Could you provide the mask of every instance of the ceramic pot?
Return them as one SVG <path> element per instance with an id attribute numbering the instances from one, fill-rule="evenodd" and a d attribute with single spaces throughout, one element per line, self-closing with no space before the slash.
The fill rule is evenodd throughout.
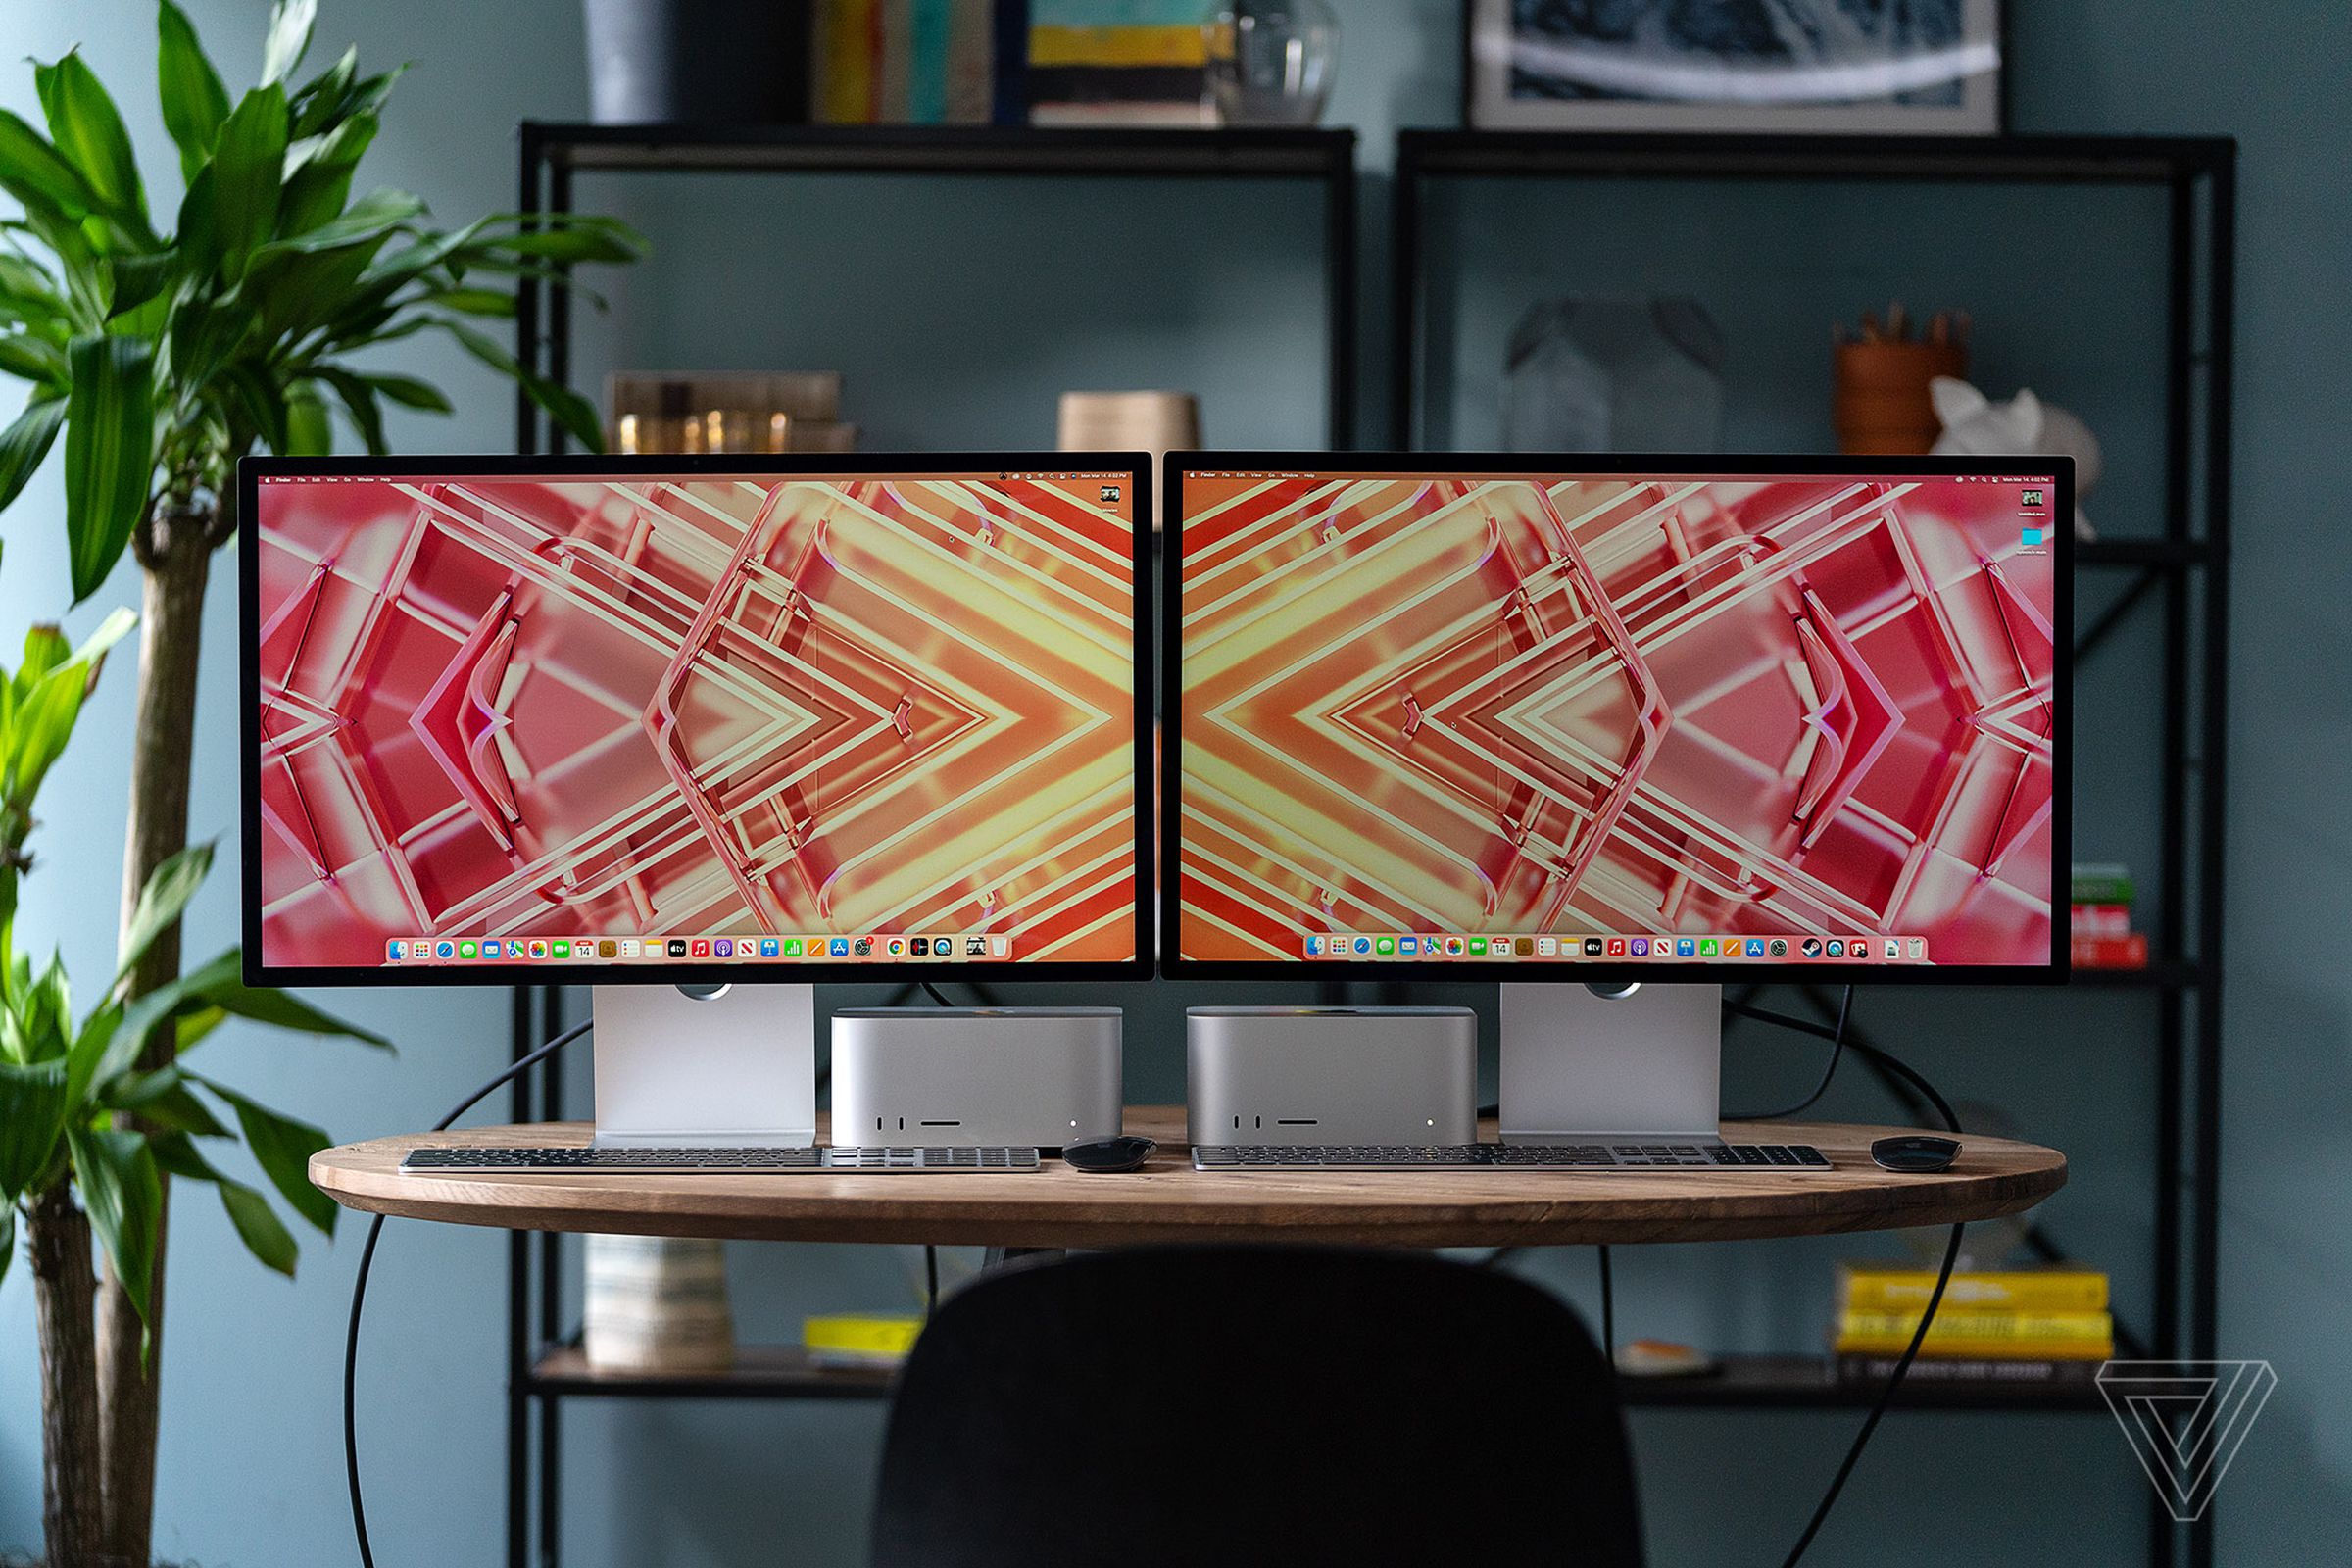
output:
<path id="1" fill-rule="evenodd" d="M 1965 378 L 1968 357 L 1963 344 L 1921 341 L 1855 341 L 1834 346 L 1834 417 L 1841 451 L 1850 455 L 1927 455 L 1943 429 L 1931 396 L 1930 385 L 1938 375 Z"/>

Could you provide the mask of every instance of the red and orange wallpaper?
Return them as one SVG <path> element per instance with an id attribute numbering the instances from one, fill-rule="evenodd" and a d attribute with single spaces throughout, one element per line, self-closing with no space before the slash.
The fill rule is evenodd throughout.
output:
<path id="1" fill-rule="evenodd" d="M 266 479 L 258 507 L 262 950 L 270 965 L 377 965 L 416 951 L 525 956 L 577 946 L 590 958 L 625 940 L 630 956 L 716 939 L 747 956 L 841 956 L 836 939 L 867 942 L 859 956 L 900 956 L 907 932 L 954 939 L 956 957 L 1114 962 L 1137 955 L 1133 496 L 1117 482 L 971 475 L 647 478 Z"/>
<path id="2" fill-rule="evenodd" d="M 1190 474 L 1182 489 L 1179 951 L 1187 959 L 1266 960 L 1361 952 L 1354 934 L 1393 933 L 1398 956 L 1448 941 L 1581 956 L 1588 936 L 1671 956 L 1657 938 L 1699 937 L 1704 956 L 1795 957 L 1811 947 L 1930 963 L 2048 965 L 2053 935 L 2054 488 L 2048 479 Z"/>

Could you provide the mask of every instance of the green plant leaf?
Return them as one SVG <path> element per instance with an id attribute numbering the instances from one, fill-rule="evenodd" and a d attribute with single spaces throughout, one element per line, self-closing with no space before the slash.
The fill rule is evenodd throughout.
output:
<path id="1" fill-rule="evenodd" d="M 423 295 L 423 302 L 466 315 L 482 317 L 512 318 L 515 312 L 515 301 L 513 295 L 502 290 L 475 287 L 439 290 Z"/>
<path id="2" fill-rule="evenodd" d="M 52 622 L 42 622 L 27 628 L 20 665 L 9 685 L 12 696 L 21 698 L 28 694 L 39 680 L 71 659 L 73 650 L 61 627 Z"/>
<path id="3" fill-rule="evenodd" d="M 51 1164 L 66 1124 L 70 1103 L 65 1061 L 53 1059 L 33 1064 L 0 1060 L 0 1205 L 4 1205 L 34 1185 Z"/>
<path id="4" fill-rule="evenodd" d="M 161 1212 L 161 1179 L 152 1152 L 143 1136 L 128 1130 L 76 1127 L 69 1127 L 66 1136 L 82 1200 L 122 1288 L 143 1321 L 148 1315 Z"/>
<path id="5" fill-rule="evenodd" d="M 380 407 L 374 389 L 364 376 L 333 367 L 320 367 L 317 372 L 319 379 L 334 388 L 354 426 L 361 436 L 369 455 L 381 455 L 388 450 L 384 438 Z"/>
<path id="6" fill-rule="evenodd" d="M 275 222 L 281 187 L 281 168 L 288 140 L 288 114 L 284 91 L 272 81 L 246 94 L 221 126 L 211 167 L 207 225 L 220 277 L 232 283 L 241 278 L 253 251 L 268 240 Z"/>
<path id="7" fill-rule="evenodd" d="M 26 256 L 0 250 L 0 320 L 12 320 L 49 341 L 61 344 L 71 335 L 70 307 L 62 297 L 58 285 L 41 265 Z"/>
<path id="8" fill-rule="evenodd" d="M 73 652 L 73 662 L 90 667 L 90 678 L 94 679 L 97 665 L 107 652 L 137 624 L 136 614 L 126 608 L 119 607 L 109 612 Z"/>
<path id="9" fill-rule="evenodd" d="M 34 68 L 36 89 L 57 152 L 76 168 L 98 204 L 150 243 L 143 191 L 129 136 L 111 96 L 77 52 L 70 52 L 56 63 Z"/>
<path id="10" fill-rule="evenodd" d="M 167 1175 L 213 1184 L 219 1192 L 228 1215 L 248 1249 L 264 1264 L 292 1278 L 298 1250 L 296 1241 L 259 1191 L 223 1174 L 207 1159 L 187 1135 L 169 1132 L 149 1140 L 159 1171 Z"/>
<path id="11" fill-rule="evenodd" d="M 171 0 L 159 0 L 159 92 L 164 122 L 179 152 L 183 179 L 191 181 L 212 155 L 220 126 L 230 112 L 229 100 L 221 79 L 202 49 L 196 31 L 182 10 Z"/>
<path id="12" fill-rule="evenodd" d="M 503 253 L 567 263 L 630 263 L 642 256 L 643 246 L 629 230 L 601 222 L 566 220 L 560 226 L 539 228 L 507 235 L 496 240 L 491 248 Z"/>
<path id="13" fill-rule="evenodd" d="M 4 431 L 0 431 L 0 512 L 15 500 L 48 453 L 65 418 L 67 404 L 63 398 L 36 398 Z"/>
<path id="14" fill-rule="evenodd" d="M 210 872 L 215 854 L 214 842 L 191 845 L 157 865 L 140 892 L 120 947 L 116 979 L 120 985 L 161 933 L 177 922 L 186 905 Z"/>
<path id="15" fill-rule="evenodd" d="M 289 385 L 286 396 L 287 425 L 284 455 L 300 457 L 326 456 L 333 452 L 332 424 L 327 406 L 315 381 L 301 381 Z M 370 445 L 370 452 L 381 452 L 380 445 Z"/>
<path id="16" fill-rule="evenodd" d="M 406 63 L 390 71 L 356 82 L 349 96 L 348 113 L 352 115 L 377 114 L 400 78 L 410 67 Z"/>
<path id="17" fill-rule="evenodd" d="M 122 319 L 140 307 L 155 301 L 177 272 L 181 258 L 173 249 L 114 256 L 109 263 L 112 281 L 110 316 L 111 329 L 119 332 L 146 322 L 126 323 Z"/>
<path id="18" fill-rule="evenodd" d="M 272 255 L 284 252 L 313 253 L 370 240 L 381 240 L 425 211 L 423 200 L 408 192 L 384 188 L 369 192 L 333 219 L 286 238 L 271 241 L 260 254 Z"/>
<path id="19" fill-rule="evenodd" d="M 4 1283 L 14 1256 L 16 1216 L 13 1204 L 0 1201 L 0 1285 Z"/>
<path id="20" fill-rule="evenodd" d="M 317 0 L 278 0 L 273 7 L 265 42 L 262 83 L 277 84 L 297 69 L 309 46 L 317 13 Z"/>
<path id="21" fill-rule="evenodd" d="M 327 132 L 291 145 L 287 158 L 288 172 L 276 226 L 280 235 L 301 235 L 342 213 L 357 165 L 376 134 L 380 124 L 373 115 L 358 115 L 342 122 Z"/>
<path id="22" fill-rule="evenodd" d="M 86 694 L 87 671 L 77 667 L 62 667 L 44 674 L 26 690 L 17 694 L 8 733 L 0 736 L 0 802 L 28 817 L 44 777 L 69 741 Z"/>
<path id="23" fill-rule="evenodd" d="M 0 187 L 9 191 L 33 215 L 60 217 L 75 224 L 99 204 L 76 169 L 26 122 L 13 112 L 0 109 Z"/>
<path id="24" fill-rule="evenodd" d="M 385 400 L 402 407 L 442 414 L 451 414 L 455 412 L 450 400 L 437 388 L 417 378 L 397 374 L 370 374 L 363 377 Z"/>
<path id="25" fill-rule="evenodd" d="M 307 1163 L 312 1155 L 331 1146 L 331 1141 L 321 1129 L 270 1108 L 211 1079 L 190 1075 L 194 1082 L 228 1103 L 235 1113 L 248 1146 L 265 1174 L 298 1214 L 325 1234 L 332 1235 L 339 1206 L 310 1182 Z"/>
<path id="26" fill-rule="evenodd" d="M 471 355 L 520 384 L 528 395 L 588 450 L 602 452 L 604 443 L 601 418 L 593 403 L 569 389 L 530 373 L 503 347 L 483 333 L 453 318 L 434 318 L 435 323 L 455 337 Z"/>
<path id="27" fill-rule="evenodd" d="M 231 948 L 179 980 L 182 998 L 209 1004 L 234 1015 L 296 1032 L 348 1038 L 389 1052 L 392 1044 L 380 1035 L 326 1014 L 283 991 L 244 986 L 241 977 L 241 951 Z"/>
<path id="28" fill-rule="evenodd" d="M 261 297 L 256 336 L 263 345 L 282 344 L 307 337 L 352 295 L 354 287 L 375 253 L 391 236 L 385 235 L 309 254 L 291 249 L 269 249 L 257 255 L 240 294 Z"/>
<path id="29" fill-rule="evenodd" d="M 67 523 L 74 604 L 82 602 L 100 587 L 122 555 L 147 501 L 154 463 L 153 347 L 143 339 L 115 336 L 77 338 L 68 351 L 74 385 L 67 401 L 66 457 Z"/>
<path id="30" fill-rule="evenodd" d="M 226 1138 L 232 1134 L 189 1088 L 185 1075 L 174 1065 L 148 1072 L 123 1074 L 99 1101 L 105 1109 L 134 1113 L 155 1126 L 198 1138 Z M 178 1173 L 166 1164 L 167 1171 Z"/>
<path id="31" fill-rule="evenodd" d="M 295 1276 L 299 1249 L 293 1236 L 259 1190 L 220 1175 L 214 1181 L 223 1205 L 241 1240 L 256 1259 L 290 1279 Z"/>
<path id="32" fill-rule="evenodd" d="M 294 113 L 292 135 L 298 139 L 318 133 L 331 123 L 342 111 L 357 74 L 357 47 L 347 48 L 334 64 L 297 91 L 289 101 Z"/>
<path id="33" fill-rule="evenodd" d="M 257 364 L 242 359 L 221 368 L 216 374 L 217 385 L 228 408 L 234 411 L 271 451 L 283 454 L 290 443 L 287 431 L 287 389 Z"/>
<path id="34" fill-rule="evenodd" d="M 56 342 L 28 331 L 0 334 L 0 370 L 35 382 L 36 389 L 58 394 L 64 391 L 68 379 L 65 352 Z"/>

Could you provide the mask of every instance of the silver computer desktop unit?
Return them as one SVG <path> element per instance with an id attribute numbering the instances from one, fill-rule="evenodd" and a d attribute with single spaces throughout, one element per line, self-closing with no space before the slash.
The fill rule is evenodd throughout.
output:
<path id="1" fill-rule="evenodd" d="M 1146 977 L 1151 827 L 1148 565 L 1151 467 L 1140 454 L 899 457 L 253 459 L 240 466 L 244 952 L 249 982 L 299 985 L 592 985 L 597 1145 L 805 1147 L 817 1135 L 814 983 Z"/>
<path id="2" fill-rule="evenodd" d="M 1506 1144 L 1676 1143 L 1719 1137 L 1721 986 L 1771 982 L 2034 983 L 2064 979 L 2071 586 L 2071 465 L 2064 459 L 1650 457 L 1175 453 L 1166 460 L 1163 971 L 1184 978 L 1500 981 L 1500 1133 Z"/>

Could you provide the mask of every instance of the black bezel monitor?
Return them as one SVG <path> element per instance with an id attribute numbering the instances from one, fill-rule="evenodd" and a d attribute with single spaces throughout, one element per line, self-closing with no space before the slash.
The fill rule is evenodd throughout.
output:
<path id="1" fill-rule="evenodd" d="M 1662 981 L 2041 985 L 2065 983 L 2070 965 L 2064 892 L 2071 857 L 2071 666 L 2074 610 L 2072 566 L 2073 463 L 2065 457 L 1901 457 L 1472 453 L 1225 452 L 1169 452 L 1162 469 L 1163 514 L 1160 794 L 1163 804 L 1159 918 L 1162 974 L 1175 978 L 1277 980 L 1343 979 L 1544 982 Z M 1477 962 L 1354 953 L 1266 959 L 1185 956 L 1185 868 L 1184 598 L 1189 484 L 1215 484 L 1230 495 L 1235 480 L 1267 485 L 1390 476 L 1448 480 L 1542 479 L 1549 486 L 1580 480 L 1825 480 L 1953 479 L 1973 485 L 2010 482 L 2049 491 L 2037 498 L 2035 546 L 2053 557 L 2050 617 L 2052 673 L 2049 691 L 2051 911 L 2047 949 L 2038 962 L 1886 962 L 1876 932 L 1868 960 L 1827 961 L 1805 961 L 1792 941 L 1788 958 L 1728 956 L 1584 956 L 1582 935 L 1577 956 L 1517 956 Z"/>
<path id="2" fill-rule="evenodd" d="M 1153 475 L 1150 455 L 1139 453 L 995 452 L 907 455 L 858 455 L 247 458 L 238 466 L 242 925 L 246 983 L 278 986 L 801 983 L 884 982 L 898 980 L 1088 980 L 1148 978 L 1152 971 L 1153 798 L 1150 584 Z M 267 484 L 390 479 L 512 479 L 528 484 L 659 479 L 821 479 L 829 476 L 851 481 L 902 479 L 1061 486 L 1101 484 L 1106 507 L 1111 486 L 1123 487 L 1132 594 L 1133 953 L 1129 957 L 1076 960 L 959 956 L 949 959 L 904 956 L 833 958 L 828 931 L 826 957 L 769 957 L 558 960 L 545 959 L 404 963 L 273 961 L 265 939 L 262 787 L 262 488 Z M 1115 564 L 1113 545 L 1097 539 L 1094 553 Z M 1016 527 L 1010 518 L 987 518 L 986 527 Z M 1115 567 L 1097 571 L 1097 581 L 1115 582 Z"/>

